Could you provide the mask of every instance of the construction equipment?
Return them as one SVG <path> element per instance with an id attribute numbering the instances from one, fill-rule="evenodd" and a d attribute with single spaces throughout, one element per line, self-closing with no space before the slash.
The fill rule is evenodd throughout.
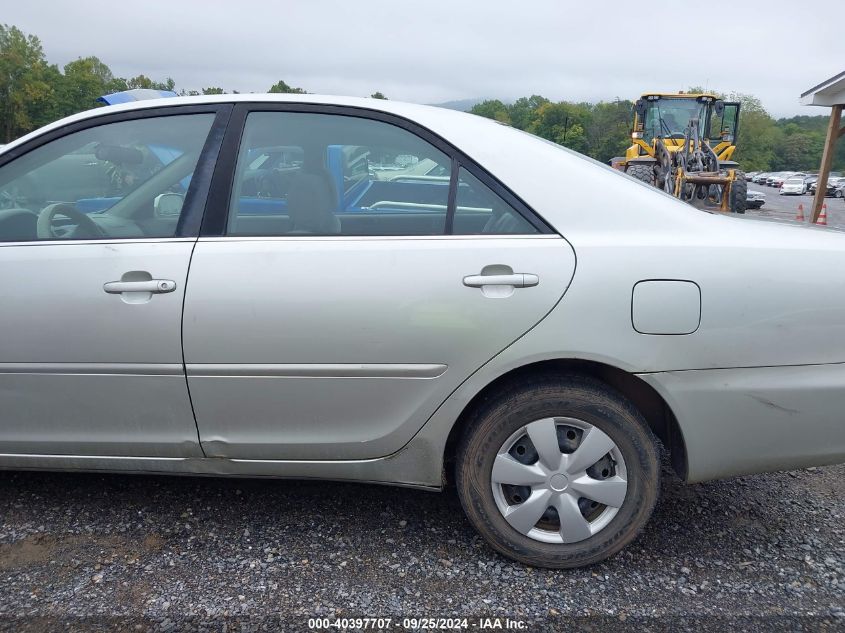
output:
<path id="1" fill-rule="evenodd" d="M 633 144 L 627 149 L 625 159 L 619 166 L 627 173 L 699 208 L 738 213 L 745 213 L 747 186 L 744 174 L 731 158 L 736 149 L 739 120 L 740 102 L 726 102 L 712 93 L 647 93 L 635 102 L 632 136 Z"/>

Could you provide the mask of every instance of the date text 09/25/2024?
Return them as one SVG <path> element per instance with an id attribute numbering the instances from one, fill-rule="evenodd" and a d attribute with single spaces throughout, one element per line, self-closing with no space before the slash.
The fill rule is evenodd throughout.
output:
<path id="1" fill-rule="evenodd" d="M 423 630 L 511 630 L 516 631 L 527 630 L 527 623 L 520 620 L 498 617 L 460 618 L 445 618 L 409 617 L 403 618 L 354 617 L 350 618 L 308 618 L 308 630 L 350 630 L 354 631 L 367 630 L 375 631 L 402 630 L 418 631 Z"/>

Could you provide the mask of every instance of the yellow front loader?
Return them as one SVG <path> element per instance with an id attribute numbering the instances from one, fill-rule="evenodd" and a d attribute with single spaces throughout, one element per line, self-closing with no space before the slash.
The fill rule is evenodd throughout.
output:
<path id="1" fill-rule="evenodd" d="M 635 103 L 631 145 L 619 167 L 629 174 L 697 207 L 737 213 L 745 213 L 747 186 L 744 174 L 732 157 L 736 149 L 740 106 L 739 102 L 726 102 L 711 93 L 646 93 Z"/>

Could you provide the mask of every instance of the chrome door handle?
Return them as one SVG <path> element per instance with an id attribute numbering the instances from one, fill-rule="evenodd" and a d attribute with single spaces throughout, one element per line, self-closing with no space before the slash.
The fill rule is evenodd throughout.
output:
<path id="1" fill-rule="evenodd" d="M 510 286 L 518 288 L 531 287 L 538 285 L 539 281 L 539 277 L 535 274 L 521 273 L 513 273 L 511 274 L 487 275 L 471 275 L 463 278 L 463 284 L 468 287 L 481 288 L 494 285 L 501 286 Z"/>
<path id="2" fill-rule="evenodd" d="M 135 281 L 114 281 L 105 283 L 103 287 L 104 291 L 109 294 L 138 293 L 144 292 L 158 294 L 173 292 L 176 288 L 176 281 L 160 279 L 151 279 L 153 280 Z"/>

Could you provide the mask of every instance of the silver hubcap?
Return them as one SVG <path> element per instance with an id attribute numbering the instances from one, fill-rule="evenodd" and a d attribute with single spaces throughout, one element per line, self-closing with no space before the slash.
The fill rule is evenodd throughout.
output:
<path id="1" fill-rule="evenodd" d="M 611 438 L 597 427 L 576 418 L 557 417 L 538 420 L 526 425 L 508 438 L 499 450 L 492 468 L 491 481 L 495 502 L 503 517 L 513 528 L 532 539 L 548 543 L 572 543 L 585 540 L 607 526 L 624 503 L 628 487 L 625 463 L 620 451 Z"/>

